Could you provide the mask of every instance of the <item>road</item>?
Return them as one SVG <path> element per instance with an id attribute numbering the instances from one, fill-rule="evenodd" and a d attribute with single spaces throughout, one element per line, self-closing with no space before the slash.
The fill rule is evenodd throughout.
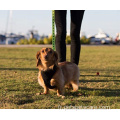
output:
<path id="1" fill-rule="evenodd" d="M 12 48 L 17 47 L 52 47 L 52 45 L 0 45 L 0 48 L 4 47 L 8 47 Z M 84 46 L 120 46 L 120 45 L 81 45 Z M 66 45 L 69 46 L 71 45 Z"/>
<path id="2" fill-rule="evenodd" d="M 0 45 L 0 49 L 2 47 L 12 47 L 10 48 L 19 47 L 52 47 L 52 45 Z"/>

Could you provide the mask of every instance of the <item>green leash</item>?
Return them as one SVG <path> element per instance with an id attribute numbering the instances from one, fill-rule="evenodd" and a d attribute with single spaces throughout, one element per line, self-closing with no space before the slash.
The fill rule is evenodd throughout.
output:
<path id="1" fill-rule="evenodd" d="M 52 10 L 52 48 L 55 52 L 55 10 Z"/>

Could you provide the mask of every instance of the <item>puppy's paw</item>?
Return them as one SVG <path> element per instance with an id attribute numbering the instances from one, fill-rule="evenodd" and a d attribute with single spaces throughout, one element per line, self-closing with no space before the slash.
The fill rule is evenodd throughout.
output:
<path id="1" fill-rule="evenodd" d="M 76 89 L 72 90 L 72 92 L 77 92 L 78 90 L 79 89 Z"/>
<path id="2" fill-rule="evenodd" d="M 58 95 L 56 96 L 60 97 L 64 99 L 66 97 L 62 95 Z"/>
<path id="3" fill-rule="evenodd" d="M 37 97 L 39 95 L 46 95 L 48 93 L 36 93 Z"/>
<path id="4" fill-rule="evenodd" d="M 40 93 L 36 93 L 37 96 L 42 94 Z"/>
<path id="5" fill-rule="evenodd" d="M 63 100 L 65 97 L 66 96 L 62 96 Z"/>

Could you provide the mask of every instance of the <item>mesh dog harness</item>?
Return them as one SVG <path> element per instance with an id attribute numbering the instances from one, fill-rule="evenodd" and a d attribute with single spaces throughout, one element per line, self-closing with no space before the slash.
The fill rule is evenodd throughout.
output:
<path id="1" fill-rule="evenodd" d="M 52 86 L 50 85 L 50 81 L 57 70 L 57 66 L 55 64 L 53 68 L 54 69 L 50 69 L 46 71 L 41 71 L 41 74 L 45 84 L 48 88 L 52 89 L 56 88 L 56 86 Z"/>

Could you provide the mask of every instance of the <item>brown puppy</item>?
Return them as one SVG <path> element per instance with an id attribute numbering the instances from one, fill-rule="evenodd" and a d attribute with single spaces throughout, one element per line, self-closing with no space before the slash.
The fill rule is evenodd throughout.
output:
<path id="1" fill-rule="evenodd" d="M 57 90 L 57 95 L 59 96 L 63 96 L 64 94 L 64 87 L 68 85 L 72 85 L 73 89 L 73 91 L 77 91 L 79 86 L 79 78 L 80 74 L 78 66 L 76 64 L 69 62 L 64 62 L 58 63 L 58 54 L 50 48 L 42 48 L 42 50 L 38 51 L 36 55 L 37 62 L 37 66 L 39 70 L 38 81 L 40 85 L 44 88 L 44 92 L 40 94 L 47 94 L 50 88 L 51 89 Z"/>

